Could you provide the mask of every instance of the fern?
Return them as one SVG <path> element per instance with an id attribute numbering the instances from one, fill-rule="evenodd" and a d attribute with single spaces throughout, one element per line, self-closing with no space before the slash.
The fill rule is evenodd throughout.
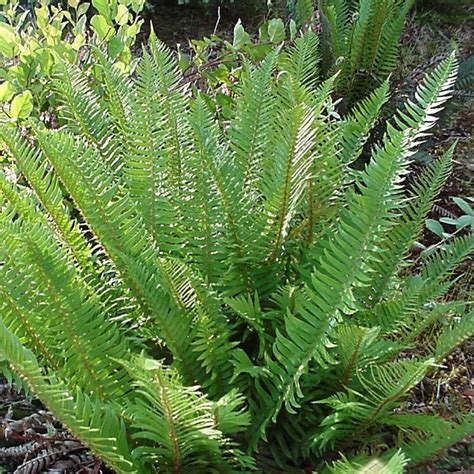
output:
<path id="1" fill-rule="evenodd" d="M 373 459 L 373 460 L 357 458 L 352 460 L 343 459 L 333 463 L 330 467 L 330 472 L 344 474 L 359 474 L 373 472 L 375 471 L 382 474 L 402 474 L 406 465 L 408 464 L 407 459 L 403 452 L 399 451 L 387 459 Z"/>
<path id="2" fill-rule="evenodd" d="M 413 0 L 362 0 L 358 2 L 352 2 L 348 0 L 320 0 L 323 32 L 323 70 L 328 71 L 340 70 L 338 81 L 338 87 L 349 106 L 368 95 L 374 89 L 385 81 L 396 66 L 398 47 L 406 17 L 413 4 Z"/>
<path id="3" fill-rule="evenodd" d="M 410 159 L 431 128 L 453 87 L 457 65 L 453 55 L 439 65 L 420 85 L 414 99 L 394 116 L 378 146 L 368 141 L 388 97 L 388 82 L 383 83 L 341 119 L 334 111 L 333 93 L 344 70 L 318 84 L 318 37 L 307 31 L 292 44 L 271 51 L 259 65 L 244 60 L 231 115 L 221 116 L 212 96 L 183 85 L 174 56 L 153 34 L 134 75 L 127 76 L 99 49 L 93 49 L 88 67 L 59 65 L 49 86 L 60 102 L 57 131 L 33 121 L 22 133 L 9 124 L 0 128 L 0 140 L 7 159 L 0 174 L 0 355 L 55 414 L 60 421 L 117 472 L 286 472 L 311 464 L 322 471 L 357 472 L 369 464 L 400 473 L 407 461 L 413 464 L 471 432 L 468 423 L 430 417 L 417 418 L 403 412 L 405 398 L 431 368 L 472 334 L 472 312 L 468 303 L 443 300 L 455 281 L 451 276 L 474 249 L 472 235 L 459 236 L 413 266 L 410 249 L 423 230 L 425 219 L 448 174 L 455 149 L 451 148 L 418 178 L 410 178 Z M 352 44 L 362 41 L 373 21 L 379 34 L 390 31 L 372 12 L 395 12 L 397 2 L 363 2 Z M 354 2 L 323 2 L 327 23 L 349 34 Z M 421 336 L 428 343 L 416 360 L 405 356 Z M 371 158 L 359 172 L 350 167 L 365 151 Z M 441 442 L 435 429 L 449 426 L 453 434 Z M 353 74 L 363 57 L 347 56 Z M 375 461 L 367 454 L 366 441 L 374 444 Z M 377 58 L 375 42 L 366 47 Z M 436 344 L 426 333 L 439 335 Z"/>

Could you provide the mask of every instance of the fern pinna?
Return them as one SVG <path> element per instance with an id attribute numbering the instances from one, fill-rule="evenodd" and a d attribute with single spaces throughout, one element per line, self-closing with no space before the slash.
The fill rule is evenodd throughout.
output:
<path id="1" fill-rule="evenodd" d="M 175 60 L 165 46 L 152 37 L 133 77 L 127 77 L 98 50 L 93 50 L 90 67 L 60 66 L 50 87 L 60 102 L 60 130 L 50 130 L 36 121 L 24 133 L 7 124 L 0 128 L 0 138 L 9 161 L 0 175 L 2 211 L 0 219 L 1 291 L 0 353 L 66 427 L 118 472 L 288 472 L 310 466 L 317 472 L 354 472 L 376 454 L 379 464 L 396 473 L 437 453 L 439 449 L 474 432 L 468 414 L 457 421 L 406 412 L 402 401 L 433 367 L 473 333 L 473 314 L 466 303 L 446 300 L 456 266 L 472 252 L 472 235 L 457 237 L 426 258 L 413 258 L 409 250 L 423 229 L 424 221 L 450 169 L 453 147 L 431 165 L 412 185 L 405 184 L 411 158 L 449 96 L 457 68 L 454 55 L 440 64 L 420 85 L 415 96 L 389 121 L 383 141 L 372 147 L 371 160 L 361 172 L 350 166 L 360 155 L 389 92 L 385 82 L 343 119 L 332 113 L 334 77 L 314 88 L 317 39 L 308 31 L 288 49 L 272 51 L 259 65 L 245 64 L 231 120 L 222 119 L 206 97 L 182 84 Z M 421 338 L 429 348 L 415 357 L 405 355 Z"/>

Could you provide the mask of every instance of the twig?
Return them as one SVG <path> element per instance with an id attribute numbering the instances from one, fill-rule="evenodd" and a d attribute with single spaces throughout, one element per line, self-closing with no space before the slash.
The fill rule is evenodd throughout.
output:
<path id="1" fill-rule="evenodd" d="M 102 465 L 102 461 L 99 459 L 97 459 L 94 464 L 94 465 L 92 469 L 92 474 L 98 474 Z"/>
<path id="2" fill-rule="evenodd" d="M 223 64 L 239 62 L 241 60 L 237 59 L 228 60 L 220 59 L 215 59 L 217 60 L 210 61 L 210 62 L 203 65 L 197 70 L 189 72 L 190 73 L 183 74 L 181 80 L 184 80 L 197 75 L 200 75 L 202 70 L 206 69 Z"/>
<path id="3" fill-rule="evenodd" d="M 465 230 L 465 227 L 460 227 L 454 232 L 448 236 L 445 237 L 440 241 L 434 244 L 423 250 L 423 252 L 425 252 L 433 250 L 442 245 L 448 241 L 453 237 L 463 230 Z"/>
<path id="4" fill-rule="evenodd" d="M 217 13 L 218 14 L 216 23 L 213 31 L 213 35 L 216 35 L 217 31 L 221 18 L 221 8 L 222 7 L 218 6 Z"/>

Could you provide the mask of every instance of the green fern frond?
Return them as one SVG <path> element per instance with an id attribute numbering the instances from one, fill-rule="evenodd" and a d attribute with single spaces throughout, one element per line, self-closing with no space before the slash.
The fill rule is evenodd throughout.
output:
<path id="1" fill-rule="evenodd" d="M 384 419 L 384 423 L 390 426 L 396 426 L 408 431 L 409 432 L 420 432 L 432 434 L 434 435 L 443 432 L 447 433 L 451 429 L 452 423 L 436 415 L 416 414 L 396 414 L 394 415 L 390 415 Z"/>
<path id="2" fill-rule="evenodd" d="M 80 143 L 75 144 L 71 137 L 60 132 L 50 133 L 40 132 L 39 140 L 43 150 L 54 167 L 55 171 L 68 190 L 86 219 L 91 229 L 103 246 L 107 254 L 112 260 L 121 276 L 131 290 L 131 295 L 142 309 L 142 314 L 146 321 L 151 319 L 159 328 L 160 334 L 179 362 L 186 366 L 191 380 L 195 380 L 189 359 L 192 355 L 187 338 L 190 321 L 189 315 L 185 314 L 178 318 L 170 318 L 171 309 L 163 311 L 163 304 L 170 301 L 163 290 L 157 292 L 157 282 L 161 276 L 155 272 L 154 264 L 158 263 L 159 256 L 151 238 L 141 220 L 130 197 L 123 193 L 114 185 L 110 176 L 101 164 L 100 156 L 92 149 Z M 92 193 L 87 189 L 94 189 Z"/>
<path id="3" fill-rule="evenodd" d="M 376 304 L 365 317 L 372 318 L 383 327 L 384 331 L 389 332 L 405 325 L 407 321 L 423 309 L 424 305 L 428 304 L 445 294 L 454 283 L 447 279 L 461 262 L 472 253 L 474 246 L 474 236 L 468 234 L 467 236 L 454 238 L 451 243 L 442 248 L 426 259 L 418 275 L 413 276 L 405 280 L 400 290 L 391 298 Z"/>
<path id="4" fill-rule="evenodd" d="M 398 52 L 400 41 L 403 31 L 404 24 L 408 14 L 414 3 L 414 0 L 402 0 L 398 2 L 394 2 L 394 8 L 390 11 L 390 20 L 384 22 L 379 39 L 378 46 L 372 54 L 372 58 L 369 71 L 368 77 L 373 74 L 382 79 L 387 77 L 396 69 L 398 57 Z"/>
<path id="5" fill-rule="evenodd" d="M 372 364 L 364 371 L 356 375 L 361 388 L 357 391 L 351 389 L 347 392 L 341 392 L 325 400 L 320 400 L 314 403 L 329 405 L 334 411 L 321 422 L 321 431 L 314 436 L 313 445 L 323 448 L 329 443 L 332 447 L 338 439 L 359 434 L 372 425 L 382 424 L 385 418 L 408 392 L 419 383 L 432 365 L 432 360 L 419 362 L 405 361 L 385 364 L 380 366 Z"/>
<path id="6" fill-rule="evenodd" d="M 39 201 L 53 223 L 58 233 L 58 237 L 68 245 L 77 262 L 84 271 L 91 270 L 90 260 L 91 256 L 91 249 L 87 244 L 77 225 L 71 225 L 70 215 L 66 207 L 57 177 L 53 174 L 47 172 L 47 164 L 44 156 L 41 151 L 30 146 L 20 135 L 17 130 L 2 126 L 0 130 L 0 140 L 6 145 L 8 150 L 14 158 L 20 172 L 25 176 Z M 12 200 L 17 199 L 14 188 L 2 174 L 0 181 L 0 190 L 13 205 Z M 35 211 L 26 203 L 30 210 L 23 212 L 16 206 L 16 210 L 26 219 L 33 218 Z"/>
<path id="7" fill-rule="evenodd" d="M 138 359 L 134 366 L 128 365 L 128 369 L 136 377 L 137 396 L 127 411 L 133 425 L 137 430 L 133 438 L 146 441 L 150 446 L 144 444 L 136 449 L 133 454 L 137 459 L 146 459 L 145 463 L 167 472 L 184 472 L 188 471 L 204 473 L 230 465 L 234 462 L 239 463 L 239 458 L 227 460 L 225 451 L 221 448 L 224 440 L 222 432 L 217 427 L 212 404 L 196 387 L 185 387 L 182 383 L 181 377 L 174 371 L 155 361 L 144 359 Z M 242 420 L 241 415 L 237 415 L 236 421 L 240 424 Z M 229 425 L 230 420 L 224 421 L 224 426 Z M 235 472 L 231 468 L 228 472 Z"/>
<path id="8" fill-rule="evenodd" d="M 32 328 L 37 334 L 35 339 L 52 352 L 45 355 L 49 358 L 54 358 L 54 367 L 61 373 L 69 377 L 72 385 L 76 384 L 105 400 L 119 400 L 128 390 L 129 383 L 122 370 L 108 358 L 102 356 L 105 352 L 110 357 L 123 357 L 129 350 L 126 339 L 120 334 L 112 322 L 105 324 L 103 303 L 98 295 L 91 292 L 91 288 L 83 282 L 74 267 L 70 265 L 68 257 L 56 243 L 50 239 L 44 227 L 40 225 L 29 225 L 27 229 L 17 222 L 10 226 L 2 226 L 1 233 L 3 242 L 11 244 L 3 247 L 10 260 L 2 269 L 4 279 L 2 283 L 7 294 L 14 296 L 16 311 L 3 315 L 4 322 L 10 320 L 10 324 L 16 325 L 15 318 L 20 310 L 23 319 L 27 319 Z M 39 297 L 30 289 L 23 293 L 26 281 L 31 289 L 40 284 L 44 293 Z M 27 314 L 36 308 L 43 308 L 42 313 L 37 312 L 34 318 L 29 318 Z M 48 321 L 49 314 L 56 314 L 61 317 Z M 9 309 L 14 309 L 11 301 Z"/>
<path id="9" fill-rule="evenodd" d="M 405 18 L 414 1 L 412 0 L 399 1 L 395 0 L 364 0 L 359 3 L 356 18 L 352 25 L 346 48 L 346 58 L 341 67 L 341 85 L 349 101 L 363 97 L 371 90 L 387 78 L 396 66 L 398 44 L 400 39 Z"/>
<path id="10" fill-rule="evenodd" d="M 133 461 L 130 455 L 131 450 L 126 435 L 124 425 L 111 405 L 100 402 L 82 394 L 79 390 L 69 390 L 63 382 L 59 381 L 54 377 L 43 374 L 37 361 L 32 352 L 24 348 L 18 338 L 8 330 L 0 319 L 0 338 L 2 342 L 0 351 L 7 359 L 10 365 L 28 384 L 35 395 L 40 398 L 56 417 L 67 429 L 88 446 L 110 466 L 119 472 L 128 473 L 139 473 L 144 472 L 140 464 Z"/>
<path id="11" fill-rule="evenodd" d="M 175 199 L 178 190 L 182 189 L 185 178 L 183 174 L 183 156 L 190 151 L 191 132 L 184 113 L 189 106 L 189 96 L 178 87 L 178 77 L 174 60 L 165 46 L 153 39 L 151 53 L 145 50 L 137 71 L 137 78 L 127 101 L 127 108 L 118 104 L 119 114 L 117 115 L 123 135 L 124 147 L 126 151 L 124 170 L 124 179 L 131 197 L 135 202 L 151 235 L 163 251 L 177 251 L 181 244 L 180 213 L 179 200 Z"/>
<path id="12" fill-rule="evenodd" d="M 386 80 L 382 85 L 372 92 L 369 97 L 361 101 L 344 120 L 341 124 L 341 131 L 342 143 L 341 158 L 343 162 L 348 164 L 357 160 L 361 154 L 365 143 L 367 142 L 370 133 L 379 117 L 380 110 L 387 101 L 389 97 L 389 84 Z"/>
<path id="13" fill-rule="evenodd" d="M 409 465 L 415 466 L 425 461 L 433 458 L 440 454 L 450 446 L 464 439 L 474 435 L 474 423 L 471 415 L 466 415 L 457 423 L 453 421 L 447 429 L 439 430 L 427 438 L 414 442 L 402 447 L 402 450 L 409 460 Z"/>
<path id="14" fill-rule="evenodd" d="M 256 69 L 248 67 L 237 90 L 239 96 L 234 118 L 231 123 L 229 133 L 230 146 L 243 176 L 245 189 L 253 189 L 259 178 L 258 173 L 266 151 L 266 142 L 265 138 L 268 134 L 276 113 L 276 99 L 272 87 L 270 87 L 278 56 L 277 52 L 272 52 L 263 60 L 261 65 Z"/>
<path id="15" fill-rule="evenodd" d="M 376 340 L 380 332 L 380 328 L 375 327 L 370 329 L 349 325 L 342 325 L 337 328 L 335 336 L 337 343 L 339 359 L 340 359 L 340 382 L 342 386 L 347 386 L 351 379 L 359 369 L 359 367 L 364 367 L 375 355 L 370 349 Z"/>
<path id="16" fill-rule="evenodd" d="M 98 61 L 97 67 L 101 72 L 104 85 L 104 93 L 102 100 L 109 112 L 110 119 L 122 136 L 124 145 L 128 148 L 128 139 L 124 137 L 131 131 L 127 125 L 129 116 L 132 112 L 131 95 L 131 80 L 117 65 L 110 62 L 106 54 L 98 48 L 92 46 L 92 52 Z"/>
<path id="17" fill-rule="evenodd" d="M 434 356 L 439 363 L 451 352 L 465 341 L 466 341 L 474 335 L 474 310 L 472 310 L 468 313 L 459 317 L 459 321 L 453 321 L 451 327 L 445 328 L 438 337 L 436 343 L 435 352 Z"/>
<path id="18" fill-rule="evenodd" d="M 229 286 L 224 291 L 230 295 L 245 292 L 251 293 L 256 284 L 249 271 L 249 263 L 253 260 L 249 254 L 252 250 L 258 252 L 259 248 L 258 239 L 252 239 L 255 243 L 255 249 L 250 249 L 246 244 L 245 233 L 251 233 L 254 228 L 249 226 L 251 217 L 247 212 L 251 207 L 250 200 L 244 193 L 235 175 L 237 165 L 226 148 L 222 147 L 219 141 L 220 132 L 216 122 L 212 118 L 208 108 L 202 98 L 198 98 L 194 105 L 191 119 L 195 134 L 195 142 L 199 152 L 199 157 L 204 167 L 210 183 L 215 192 L 219 209 L 219 216 L 224 225 L 225 231 L 223 242 L 227 251 L 228 266 L 232 270 L 226 277 L 226 282 Z"/>
<path id="19" fill-rule="evenodd" d="M 458 66 L 455 51 L 448 58 L 440 63 L 430 74 L 426 75 L 423 81 L 417 88 L 415 94 L 415 103 L 410 99 L 406 101 L 404 109 L 397 114 L 394 121 L 397 127 L 401 130 L 411 129 L 410 136 L 410 144 L 412 148 L 416 147 L 425 141 L 429 130 L 436 124 L 437 120 L 436 116 L 442 109 L 443 104 L 451 97 L 453 88 L 457 76 Z"/>
<path id="20" fill-rule="evenodd" d="M 345 0 L 322 0 L 319 3 L 323 32 L 322 52 L 323 68 L 324 72 L 329 72 L 332 65 L 336 63 L 339 58 L 343 56 L 346 50 L 347 46 L 350 17 L 351 12 L 349 2 Z"/>
<path id="21" fill-rule="evenodd" d="M 401 210 L 401 216 L 397 218 L 394 226 L 381 245 L 386 251 L 381 254 L 378 261 L 374 265 L 377 276 L 369 287 L 364 290 L 364 298 L 369 306 L 374 306 L 380 299 L 393 285 L 396 275 L 405 263 L 403 259 L 409 252 L 413 243 L 419 236 L 425 224 L 425 220 L 434 202 L 450 172 L 455 145 L 453 145 L 447 152 L 424 171 L 410 189 L 407 203 Z"/>
<path id="22" fill-rule="evenodd" d="M 305 189 L 305 182 L 307 178 L 315 157 L 312 151 L 314 146 L 316 132 L 314 111 L 304 106 L 296 107 L 279 120 L 278 142 L 275 146 L 273 157 L 273 165 L 264 181 L 265 187 L 263 191 L 266 198 L 266 219 L 269 224 L 268 233 L 268 240 L 270 244 L 268 259 L 272 262 L 278 259 L 285 241 L 291 221 L 294 216 Z"/>
<path id="23" fill-rule="evenodd" d="M 375 472 L 382 474 L 403 474 L 408 463 L 408 459 L 403 452 L 399 450 L 389 457 L 385 456 L 380 459 L 376 458 L 372 459 L 362 456 L 349 460 L 343 456 L 341 459 L 333 463 L 329 466 L 329 472 L 336 474 L 368 474 Z"/>
<path id="24" fill-rule="evenodd" d="M 152 82 L 148 84 L 148 79 L 145 80 L 145 85 L 150 85 L 156 90 L 156 94 L 152 96 L 155 101 L 162 104 L 162 130 L 165 138 L 162 145 L 166 153 L 167 170 L 168 182 L 172 189 L 180 189 L 183 185 L 182 170 L 188 149 L 191 130 L 185 119 L 188 108 L 185 92 L 179 82 L 180 77 L 178 64 L 170 49 L 155 37 L 152 32 L 149 43 L 153 70 Z M 144 105 L 143 101 L 150 100 L 144 94 L 140 103 Z M 143 125 L 143 118 L 136 123 Z M 136 85 L 140 88 L 140 82 Z M 133 110 L 138 111 L 136 106 Z"/>
<path id="25" fill-rule="evenodd" d="M 112 121 L 100 99 L 100 95 L 89 86 L 90 78 L 77 66 L 66 63 L 61 63 L 57 66 L 52 84 L 52 88 L 57 96 L 60 105 L 59 109 L 60 117 L 65 123 L 67 128 L 74 133 L 82 135 L 89 143 L 95 147 L 100 154 L 109 171 L 112 175 L 120 173 L 123 162 L 120 147 L 116 136 L 109 134 L 113 130 Z"/>
<path id="26" fill-rule="evenodd" d="M 303 85 L 309 88 L 315 87 L 319 79 L 319 64 L 320 60 L 318 48 L 319 46 L 319 37 L 313 32 L 308 30 L 295 40 L 294 44 L 284 55 L 280 65 L 280 69 L 290 74 L 294 81 Z"/>

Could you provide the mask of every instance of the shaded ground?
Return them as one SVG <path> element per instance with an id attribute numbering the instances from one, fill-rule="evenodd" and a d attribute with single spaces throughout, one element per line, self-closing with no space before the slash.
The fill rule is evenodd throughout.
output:
<path id="1" fill-rule="evenodd" d="M 226 40 L 232 40 L 234 24 L 241 18 L 246 29 L 251 31 L 257 29 L 264 17 L 263 11 L 245 11 L 227 7 L 215 8 L 183 6 L 163 6 L 147 12 L 143 15 L 145 20 L 141 38 L 147 38 L 150 30 L 151 25 L 159 38 L 172 48 L 176 48 L 176 44 L 186 45 L 189 40 L 210 37 L 213 33 Z"/>
<path id="2" fill-rule="evenodd" d="M 0 379 L 0 473 L 33 474 L 47 472 L 52 474 L 87 473 L 111 473 L 103 465 L 101 461 L 90 454 L 86 448 L 66 431 L 62 427 L 50 412 L 46 411 L 39 401 L 28 397 L 13 384 L 7 383 L 4 379 Z"/>
<path id="3" fill-rule="evenodd" d="M 453 169 L 429 217 L 437 220 L 443 217 L 457 218 L 462 214 L 451 198 L 456 196 L 464 198 L 473 197 L 474 159 L 473 153 L 474 147 L 474 95 L 472 90 L 458 90 L 446 109 L 443 113 L 442 120 L 424 149 L 427 160 L 442 153 L 454 142 L 458 142 L 454 156 Z M 457 9 L 452 16 L 442 12 L 425 13 L 410 21 L 404 36 L 402 53 L 397 79 L 401 82 L 408 80 L 408 88 L 421 77 L 424 71 L 430 68 L 454 49 L 458 48 L 460 64 L 464 62 L 474 54 L 473 8 L 465 8 L 465 15 L 460 15 Z M 436 413 L 442 416 L 451 417 L 472 411 L 474 398 L 474 340 L 470 341 L 456 350 L 443 362 L 443 366 L 426 378 L 414 392 L 409 402 L 407 411 L 418 413 Z M 412 471 L 418 473 L 472 473 L 474 468 L 474 440 L 471 438 L 451 447 L 436 460 Z M 456 285 L 454 298 L 472 299 L 473 275 L 472 260 L 465 263 L 458 271 L 461 278 Z M 440 238 L 426 230 L 421 241 L 426 245 L 436 244 Z M 423 168 L 423 156 L 420 162 L 414 168 L 415 173 Z"/>

